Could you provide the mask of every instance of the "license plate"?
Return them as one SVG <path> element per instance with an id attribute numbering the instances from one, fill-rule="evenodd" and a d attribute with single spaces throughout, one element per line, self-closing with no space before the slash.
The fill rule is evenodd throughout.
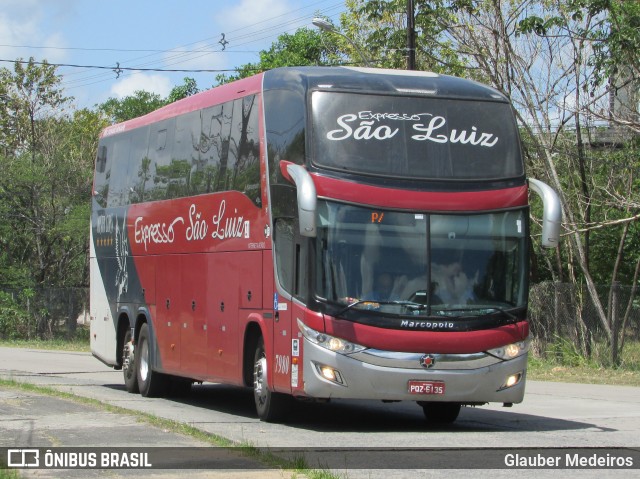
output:
<path id="1" fill-rule="evenodd" d="M 408 391 L 410 394 L 423 395 L 443 395 L 445 392 L 445 383 L 442 381 L 433 381 L 413 380 L 408 381 Z"/>

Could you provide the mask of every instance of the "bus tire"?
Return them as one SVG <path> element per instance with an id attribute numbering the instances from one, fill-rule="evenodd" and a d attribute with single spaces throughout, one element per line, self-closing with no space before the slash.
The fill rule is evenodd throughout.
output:
<path id="1" fill-rule="evenodd" d="M 150 358 L 150 350 L 151 346 L 150 339 L 150 335 L 148 326 L 145 322 L 141 327 L 138 341 L 136 355 L 136 359 L 137 381 L 141 395 L 145 397 L 157 397 L 165 395 L 168 383 L 166 376 L 152 369 Z"/>
<path id="2" fill-rule="evenodd" d="M 139 392 L 136 361 L 135 346 L 133 346 L 131 329 L 127 327 L 123 340 L 122 361 L 122 368 L 125 386 L 126 390 L 130 393 L 137 393 Z"/>
<path id="3" fill-rule="evenodd" d="M 266 422 L 279 422 L 284 419 L 289 409 L 291 401 L 291 396 L 270 391 L 268 385 L 268 365 L 264 345 L 264 340 L 260 336 L 256 348 L 254 358 L 253 386 L 256 409 L 259 419 Z"/>
<path id="4" fill-rule="evenodd" d="M 461 403 L 443 402 L 419 402 L 423 409 L 426 420 L 428 424 L 437 425 L 451 424 L 456 420 L 461 409 Z"/>

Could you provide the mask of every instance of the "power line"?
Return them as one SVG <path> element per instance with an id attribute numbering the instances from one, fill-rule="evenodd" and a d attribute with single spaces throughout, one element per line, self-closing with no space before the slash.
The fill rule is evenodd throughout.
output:
<path id="1" fill-rule="evenodd" d="M 59 47 L 45 46 L 23 45 L 16 45 L 0 44 L 0 47 L 34 49 L 64 51 L 81 51 L 96 52 L 141 53 L 164 53 L 169 51 L 173 51 L 177 53 L 213 53 L 220 52 L 220 50 L 184 50 L 148 49 L 129 49 L 107 48 L 96 48 L 74 47 Z M 246 51 L 245 53 L 255 53 L 258 51 Z"/>
<path id="2" fill-rule="evenodd" d="M 55 67 L 63 67 L 78 68 L 91 69 L 112 70 L 117 76 L 124 71 L 143 71 L 166 72 L 181 72 L 202 73 L 225 72 L 232 72 L 239 71 L 236 69 L 177 69 L 153 68 L 129 67 L 120 66 L 119 63 L 115 66 L 83 65 L 59 63 L 19 60 L 12 60 L 0 59 L 0 62 L 26 64 L 47 65 Z"/>
<path id="3" fill-rule="evenodd" d="M 169 67 L 183 63 L 196 60 L 213 53 L 221 53 L 221 49 L 216 47 L 220 34 L 183 45 L 176 49 L 160 50 L 150 50 L 148 54 L 122 62 L 127 64 L 147 58 L 150 60 L 132 66 L 128 66 L 126 70 L 137 71 L 176 72 L 224 72 L 224 69 L 182 69 L 162 68 L 155 66 L 160 61 Z M 274 17 L 269 18 L 248 26 L 226 32 L 226 39 L 232 43 L 232 48 L 227 47 L 225 51 L 229 53 L 255 53 L 251 51 L 235 49 L 249 44 L 269 39 L 275 35 L 283 34 L 283 30 L 295 30 L 310 20 L 309 15 L 298 16 L 290 20 L 284 21 L 267 28 L 252 29 L 260 25 L 291 14 L 327 2 L 323 0 Z M 109 80 L 103 72 L 73 79 L 68 79 L 62 82 L 65 87 L 77 88 Z M 321 10 L 323 14 L 329 15 L 344 8 L 343 2 L 332 4 Z M 88 67 L 86 72 L 68 73 L 66 77 L 81 75 L 88 72 L 92 69 Z M 187 50 L 188 46 L 201 44 L 202 46 L 193 50 Z M 153 58 L 162 53 L 169 54 L 166 58 Z M 242 33 L 234 38 L 232 33 Z M 102 70 L 114 69 L 107 67 L 103 67 Z M 226 71 L 237 71 L 237 69 L 230 69 Z M 134 51 L 138 50 L 147 51 L 143 49 L 133 49 Z"/>

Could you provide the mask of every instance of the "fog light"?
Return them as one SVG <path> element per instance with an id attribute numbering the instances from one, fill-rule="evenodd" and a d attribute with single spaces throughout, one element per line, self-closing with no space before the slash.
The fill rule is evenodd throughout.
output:
<path id="1" fill-rule="evenodd" d="M 344 385 L 344 381 L 339 371 L 329 366 L 316 364 L 315 366 L 321 377 L 327 380 L 340 385 Z"/>
<path id="2" fill-rule="evenodd" d="M 334 381 L 336 376 L 335 371 L 331 368 L 326 366 L 321 368 L 321 373 L 325 379 L 327 379 L 331 381 Z"/>
<path id="3" fill-rule="evenodd" d="M 506 379 L 505 383 L 501 386 L 500 390 L 510 388 L 516 385 L 521 381 L 523 374 L 522 372 L 518 372 L 518 373 L 511 375 Z"/>

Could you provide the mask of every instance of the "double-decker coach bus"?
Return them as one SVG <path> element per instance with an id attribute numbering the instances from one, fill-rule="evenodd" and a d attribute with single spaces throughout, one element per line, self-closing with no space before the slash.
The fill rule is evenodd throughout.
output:
<path id="1" fill-rule="evenodd" d="M 417 401 L 430 422 L 453 422 L 463 405 L 521 402 L 524 395 L 529 331 L 527 316 L 529 237 L 528 188 L 541 194 L 544 201 L 543 243 L 552 246 L 557 243 L 560 209 L 556 194 L 541 182 L 525 178 L 518 132 L 509 100 L 495 90 L 471 81 L 431 73 L 338 67 L 280 68 L 211 89 L 132 120 L 106 128 L 101 135 L 95 168 L 91 234 L 91 347 L 95 357 L 123 372 L 126 389 L 149 397 L 187 391 L 193 382 L 213 382 L 252 387 L 258 416 L 265 421 L 283 420 L 292 398 L 346 398 Z"/>

